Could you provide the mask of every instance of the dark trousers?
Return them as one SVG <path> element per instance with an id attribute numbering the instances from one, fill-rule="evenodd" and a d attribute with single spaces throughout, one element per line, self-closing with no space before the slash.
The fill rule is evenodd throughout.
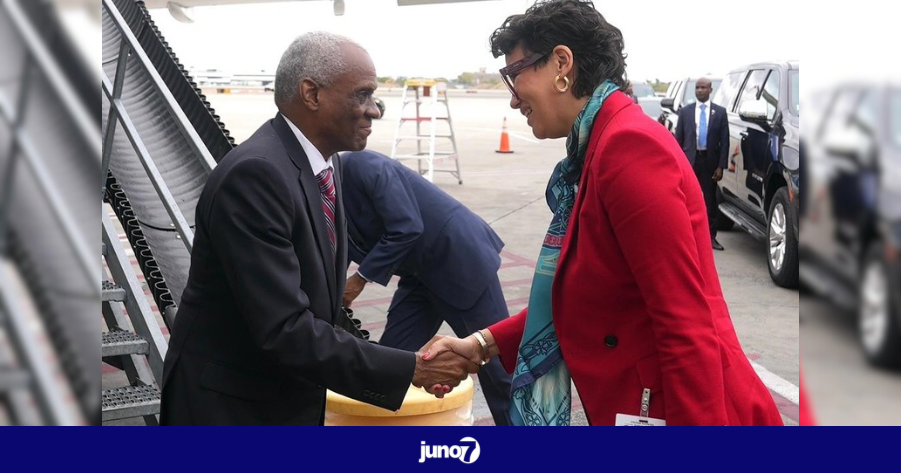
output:
<path id="1" fill-rule="evenodd" d="M 455 308 L 434 296 L 423 284 L 412 278 L 402 278 L 387 318 L 387 324 L 379 343 L 385 346 L 411 351 L 417 351 L 435 335 L 443 322 L 447 322 L 457 336 L 463 338 L 478 330 L 485 328 L 507 317 L 508 311 L 500 283 L 496 277 L 472 308 L 465 310 Z M 496 425 L 501 426 L 511 425 L 509 410 L 511 391 L 511 377 L 506 372 L 499 359 L 495 358 L 478 371 L 479 384 L 484 395 Z"/>
<path id="2" fill-rule="evenodd" d="M 716 165 L 708 161 L 706 150 L 699 150 L 696 155 L 693 168 L 703 193 L 706 206 L 710 230 L 711 238 L 715 238 L 717 234 L 717 219 L 718 215 L 717 192 L 717 183 L 713 180 L 713 176 L 716 169 Z"/>

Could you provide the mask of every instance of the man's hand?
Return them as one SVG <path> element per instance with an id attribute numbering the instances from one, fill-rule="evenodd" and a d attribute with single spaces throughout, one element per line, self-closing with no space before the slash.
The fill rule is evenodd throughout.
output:
<path id="1" fill-rule="evenodd" d="M 346 308 L 350 308 L 353 301 L 357 298 L 364 288 L 367 282 L 359 273 L 355 273 L 347 279 L 345 290 L 343 296 L 343 306 Z"/>
<path id="2" fill-rule="evenodd" d="M 711 179 L 715 182 L 719 182 L 723 177 L 723 169 L 719 166 L 715 171 Z"/>
<path id="3" fill-rule="evenodd" d="M 478 373 L 478 365 L 450 351 L 446 351 L 439 355 L 432 356 L 428 361 L 424 360 L 421 353 L 416 353 L 416 363 L 412 382 L 413 386 L 425 388 L 430 393 L 440 398 L 449 392 L 471 373 Z"/>
<path id="4" fill-rule="evenodd" d="M 463 339 L 438 335 L 422 348 L 423 356 L 424 360 L 430 360 L 439 355 L 446 352 L 451 352 L 463 357 L 478 366 L 483 360 L 481 346 L 474 336 L 471 335 Z"/>

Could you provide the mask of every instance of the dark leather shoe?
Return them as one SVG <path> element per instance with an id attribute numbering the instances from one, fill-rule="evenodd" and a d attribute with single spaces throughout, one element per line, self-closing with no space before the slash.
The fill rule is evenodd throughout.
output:
<path id="1" fill-rule="evenodd" d="M 715 238 L 713 239 L 712 240 L 712 248 L 715 250 L 722 251 L 725 249 L 724 248 Z"/>

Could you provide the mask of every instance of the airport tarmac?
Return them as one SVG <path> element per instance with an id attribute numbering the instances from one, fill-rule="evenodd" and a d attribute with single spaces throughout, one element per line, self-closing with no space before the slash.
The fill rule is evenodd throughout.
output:
<path id="1" fill-rule="evenodd" d="M 802 351 L 805 389 L 818 425 L 901 425 L 901 370 L 876 369 L 867 363 L 859 345 L 855 313 L 840 309 L 822 299 L 806 294 L 801 297 L 800 326 L 805 338 Z"/>
<path id="2" fill-rule="evenodd" d="M 449 101 L 462 174 L 462 186 L 450 173 L 438 172 L 433 179 L 436 184 L 485 219 L 505 241 L 500 276 L 509 310 L 514 314 L 526 306 L 536 258 L 551 215 L 543 198 L 548 176 L 554 166 L 564 155 L 565 140 L 537 140 L 519 112 L 509 108 L 509 94 L 502 90 L 470 94 L 452 90 Z M 796 425 L 798 416 L 798 390 L 799 328 L 797 320 L 799 305 L 798 291 L 779 288 L 770 281 L 765 260 L 766 246 L 741 231 L 722 232 L 718 238 L 727 250 L 715 254 L 723 288 L 737 331 L 747 355 L 773 393 L 787 425 Z M 209 94 L 208 99 L 238 143 L 252 134 L 261 124 L 276 114 L 271 94 Z M 385 326 L 385 317 L 396 283 L 396 277 L 387 288 L 369 284 L 353 306 L 356 315 L 377 340 Z M 380 90 L 377 94 L 386 104 L 386 116 L 374 122 L 368 149 L 390 154 L 401 110 L 400 89 L 389 90 Z M 492 421 L 477 381 L 474 408 L 475 425 L 493 425 Z M 506 116 L 513 154 L 498 154 L 502 122 Z M 577 400 L 573 410 L 573 424 L 586 425 L 586 420 Z M 121 375 L 104 364 L 104 384 Z M 414 125 L 406 123 L 401 133 L 411 135 Z M 439 162 L 437 168 L 451 169 L 453 162 Z M 438 142 L 438 149 L 448 149 L 448 142 Z M 445 324 L 439 333 L 452 334 Z M 446 130 L 440 122 L 438 134 Z M 405 115 L 413 114 L 411 106 Z"/>

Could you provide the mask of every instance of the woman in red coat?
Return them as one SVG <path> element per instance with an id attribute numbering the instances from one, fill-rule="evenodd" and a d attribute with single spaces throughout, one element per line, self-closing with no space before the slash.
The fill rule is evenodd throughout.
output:
<path id="1" fill-rule="evenodd" d="M 781 417 L 769 393 L 752 368 L 739 343 L 720 286 L 712 252 L 704 199 L 691 167 L 672 136 L 620 91 L 624 86 L 625 66 L 622 35 L 588 1 L 556 0 L 538 3 L 521 15 L 510 16 L 490 38 L 493 55 L 505 55 L 507 66 L 500 71 L 512 94 L 511 107 L 522 111 L 537 138 L 567 138 L 567 156 L 556 165 L 547 188 L 547 200 L 553 215 L 536 267 L 527 310 L 461 340 L 446 337 L 425 348 L 429 357 L 449 348 L 477 362 L 497 355 L 513 376 L 511 416 L 516 425 L 568 425 L 570 421 L 570 384 L 574 382 L 591 425 L 613 425 L 633 421 L 682 425 L 782 425 Z"/>

